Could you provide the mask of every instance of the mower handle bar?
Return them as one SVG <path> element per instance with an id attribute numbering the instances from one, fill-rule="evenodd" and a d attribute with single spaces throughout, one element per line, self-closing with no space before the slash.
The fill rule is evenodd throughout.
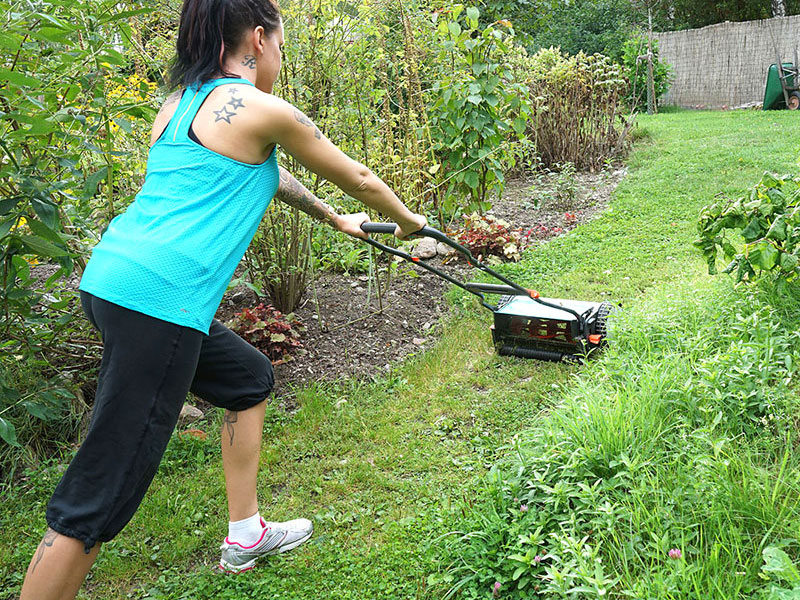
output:
<path id="1" fill-rule="evenodd" d="M 407 237 L 429 237 L 441 242 L 464 255 L 469 265 L 487 273 L 506 285 L 479 283 L 463 283 L 438 269 L 403 251 L 383 244 L 368 237 L 365 241 L 369 244 L 378 249 L 418 265 L 466 291 L 479 297 L 481 304 L 493 312 L 497 311 L 499 307 L 489 304 L 486 300 L 483 293 L 526 296 L 543 305 L 570 313 L 576 317 L 580 331 L 588 337 L 589 331 L 585 317 L 572 309 L 547 302 L 539 298 L 538 292 L 524 288 L 475 259 L 470 250 L 462 245 L 456 242 L 437 229 L 426 226 L 415 232 Z M 397 225 L 393 223 L 378 223 L 366 222 L 361 225 L 361 229 L 366 233 L 387 234 L 392 235 L 396 232 Z"/>

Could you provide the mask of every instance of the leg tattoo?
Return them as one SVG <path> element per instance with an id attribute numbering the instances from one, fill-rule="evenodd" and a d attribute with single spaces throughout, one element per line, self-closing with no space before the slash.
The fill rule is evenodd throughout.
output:
<path id="1" fill-rule="evenodd" d="M 34 572 L 39 563 L 42 559 L 46 549 L 52 547 L 53 544 L 56 538 L 57 534 L 54 530 L 48 528 L 39 546 L 35 560 L 31 568 L 31 573 Z"/>
<path id="2" fill-rule="evenodd" d="M 233 446 L 234 440 L 234 425 L 238 420 L 238 413 L 226 410 L 225 413 L 224 419 L 223 421 L 228 433 L 231 447 Z"/>

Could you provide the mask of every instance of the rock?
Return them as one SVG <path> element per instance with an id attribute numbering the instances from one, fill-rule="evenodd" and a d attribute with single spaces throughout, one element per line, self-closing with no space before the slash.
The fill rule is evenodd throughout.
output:
<path id="1" fill-rule="evenodd" d="M 233 293 L 231 297 L 231 301 L 235 304 L 241 303 L 247 300 L 248 295 L 246 290 L 240 290 Z"/>
<path id="2" fill-rule="evenodd" d="M 194 422 L 203 418 L 204 414 L 201 410 L 187 403 L 186 402 L 183 406 L 179 416 L 179 422 L 184 423 L 189 423 Z"/>
<path id="3" fill-rule="evenodd" d="M 436 246 L 437 254 L 440 256 L 449 256 L 455 254 L 457 251 L 453 248 L 443 242 L 439 242 Z"/>
<path id="4" fill-rule="evenodd" d="M 437 246 L 436 241 L 431 238 L 422 238 L 412 252 L 412 257 L 426 259 L 435 257 L 437 254 Z"/>
<path id="5" fill-rule="evenodd" d="M 421 346 L 427 341 L 423 338 L 413 338 L 412 341 L 413 344 L 419 346 Z"/>

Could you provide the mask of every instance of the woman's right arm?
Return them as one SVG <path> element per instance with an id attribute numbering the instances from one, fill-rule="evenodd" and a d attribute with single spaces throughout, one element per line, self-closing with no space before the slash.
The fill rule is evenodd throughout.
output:
<path id="1" fill-rule="evenodd" d="M 349 157 L 325 137 L 308 117 L 292 105 L 274 96 L 264 95 L 269 118 L 265 120 L 265 134 L 271 143 L 277 143 L 307 169 L 332 182 L 345 192 L 397 223 L 399 229 L 396 233 L 400 238 L 405 237 L 421 229 L 426 223 L 425 217 L 411 212 L 399 199 L 389 187 L 366 167 Z"/>

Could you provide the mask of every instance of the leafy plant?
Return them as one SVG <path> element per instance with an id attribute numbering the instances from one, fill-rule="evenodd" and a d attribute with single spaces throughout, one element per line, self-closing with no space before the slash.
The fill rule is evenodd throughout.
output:
<path id="1" fill-rule="evenodd" d="M 521 243 L 521 237 L 519 231 L 511 229 L 508 223 L 489 214 L 483 215 L 475 213 L 464 217 L 465 223 L 463 228 L 455 236 L 458 242 L 469 249 L 480 260 L 489 256 L 494 256 L 516 261 L 520 259 Z"/>
<path id="2" fill-rule="evenodd" d="M 576 170 L 573 163 L 568 162 L 563 164 L 555 164 L 552 169 L 545 169 L 537 174 L 535 187 L 533 188 L 534 196 L 539 204 L 546 202 L 555 208 L 563 210 L 571 209 L 578 192 L 576 180 Z"/>
<path id="3" fill-rule="evenodd" d="M 306 330 L 301 321 L 292 313 L 285 315 L 271 305 L 266 305 L 262 303 L 252 309 L 246 309 L 236 315 L 226 323 L 227 326 L 276 363 L 290 361 L 294 357 L 305 352 L 300 335 Z"/>
<path id="4" fill-rule="evenodd" d="M 630 82 L 630 86 L 627 97 L 628 103 L 633 107 L 643 110 L 647 108 L 647 62 L 639 58 L 647 54 L 648 43 L 646 34 L 639 33 L 625 42 L 622 48 L 622 59 L 625 75 Z M 653 55 L 653 76 L 655 97 L 654 102 L 666 94 L 669 88 L 672 74 L 670 66 L 658 59 L 658 40 L 652 39 L 651 44 Z"/>
<path id="5" fill-rule="evenodd" d="M 737 282 L 748 281 L 767 273 L 771 274 L 779 289 L 796 279 L 800 273 L 800 177 L 788 175 L 781 176 L 765 173 L 759 182 L 749 193 L 734 200 L 722 199 L 702 209 L 698 225 L 700 237 L 694 245 L 702 250 L 710 275 L 717 272 L 717 259 L 720 253 L 730 261 L 723 272 L 735 273 Z M 739 234 L 745 243 L 739 252 L 730 236 L 733 232 Z"/>
<path id="6" fill-rule="evenodd" d="M 124 3 L 108 0 L 40 0 L 28 3 L 0 2 L 4 19 L 0 42 L 4 52 L 0 90 L 0 301 L 2 345 L 0 356 L 0 436 L 8 443 L 22 443 L 34 457 L 33 448 L 53 440 L 53 430 L 46 431 L 51 440 L 36 440 L 33 432 L 41 431 L 35 423 L 55 423 L 72 419 L 70 399 L 76 391 L 66 375 L 93 365 L 95 342 L 80 334 L 81 325 L 73 323 L 75 294 L 61 281 L 84 264 L 88 243 L 96 238 L 96 221 L 107 222 L 130 199 L 131 183 L 142 171 L 124 165 L 129 156 L 121 139 L 142 133 L 137 121 L 156 114 L 150 106 L 153 84 L 124 70 L 128 63 L 123 51 L 131 36 L 130 18 L 151 11 L 134 2 Z M 17 436 L 21 426 L 27 433 Z"/>
<path id="7" fill-rule="evenodd" d="M 515 156 L 508 143 L 510 137 L 522 138 L 530 112 L 527 88 L 514 80 L 513 73 L 502 58 L 511 51 L 513 31 L 509 21 L 501 21 L 481 29 L 479 25 L 479 9 L 456 4 L 452 9 L 434 12 L 440 44 L 439 60 L 450 66 L 450 70 L 436 86 L 436 99 L 431 108 L 431 125 L 438 133 L 434 147 L 443 160 L 449 184 L 444 209 L 452 215 L 460 205 L 459 195 L 466 195 L 469 199 L 463 207 L 466 212 L 483 212 L 491 206 L 487 201 L 490 192 L 500 193 L 504 186 L 504 172 L 514 164 Z"/>
<path id="8" fill-rule="evenodd" d="M 764 594 L 765 600 L 792 600 L 800 597 L 800 572 L 783 549 L 775 546 L 768 546 L 762 552 L 764 563 L 761 570 L 765 578 L 771 580 L 776 579 L 791 586 L 789 590 L 772 582 Z"/>
<path id="9" fill-rule="evenodd" d="M 274 202 L 265 216 L 246 253 L 246 259 L 254 284 L 268 293 L 273 305 L 283 312 L 291 312 L 298 306 L 305 291 L 311 267 L 310 242 L 311 228 L 310 219 L 295 208 L 291 208 L 279 202 Z"/>
<path id="10" fill-rule="evenodd" d="M 577 169 L 599 169 L 608 160 L 622 155 L 627 149 L 627 138 L 632 122 L 625 114 L 624 100 L 628 85 L 620 66 L 608 57 L 601 54 L 568 56 L 557 48 L 540 49 L 533 56 L 521 50 L 511 55 L 511 64 L 517 78 L 529 87 L 532 104 L 532 115 L 527 124 L 527 136 L 534 142 L 542 165 L 548 169 L 560 164 L 572 163 Z"/>

